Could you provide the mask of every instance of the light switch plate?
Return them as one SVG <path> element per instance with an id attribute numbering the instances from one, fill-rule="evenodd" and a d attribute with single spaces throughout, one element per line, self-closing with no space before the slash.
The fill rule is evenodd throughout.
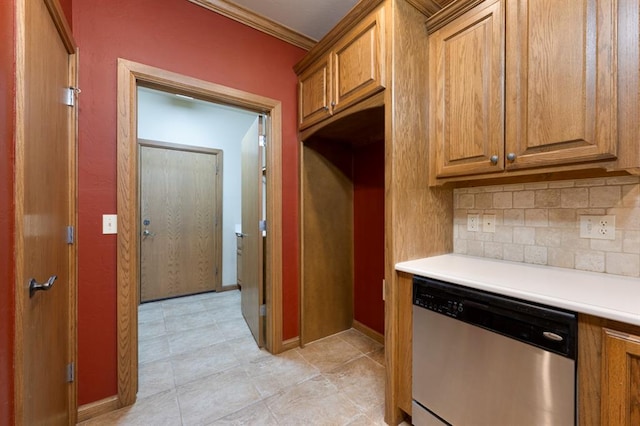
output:
<path id="1" fill-rule="evenodd" d="M 496 231 L 496 227 L 495 223 L 496 219 L 496 215 L 494 214 L 485 214 L 483 215 L 482 224 L 482 228 L 483 232 L 488 233 L 495 233 Z"/>
<path id="2" fill-rule="evenodd" d="M 103 217 L 103 234 L 116 234 L 117 232 L 117 215 L 113 214 L 104 214 Z"/>
<path id="3" fill-rule="evenodd" d="M 601 216 L 589 215 L 580 215 L 580 237 L 585 238 L 611 240 L 615 240 L 615 215 L 605 215 Z"/>

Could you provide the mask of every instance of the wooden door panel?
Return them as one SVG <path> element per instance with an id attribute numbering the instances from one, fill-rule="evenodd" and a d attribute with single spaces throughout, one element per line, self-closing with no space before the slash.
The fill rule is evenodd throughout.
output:
<path id="1" fill-rule="evenodd" d="M 441 177 L 499 171 L 503 169 L 504 126 L 503 79 L 503 64 L 504 26 L 501 2 L 487 2 L 471 11 L 455 22 L 434 33 L 429 40 L 431 64 L 430 72 L 431 106 L 431 138 L 435 148 L 436 176 Z M 497 157 L 497 161 L 491 162 L 491 156 Z"/>
<path id="2" fill-rule="evenodd" d="M 259 346 L 264 346 L 264 318 L 260 314 L 260 307 L 264 302 L 263 273 L 263 240 L 260 222 L 262 215 L 262 202 L 263 198 L 262 183 L 262 154 L 258 139 L 261 124 L 257 123 L 248 131 L 242 142 L 242 236 L 242 249 L 241 276 L 242 280 L 241 303 L 242 314 L 256 341 Z"/>
<path id="3" fill-rule="evenodd" d="M 602 402 L 601 407 L 602 425 L 630 426 L 640 424 L 640 337 L 609 329 L 603 327 L 602 332 L 603 351 L 602 372 Z"/>
<path id="4" fill-rule="evenodd" d="M 141 278 L 140 293 L 142 302 L 216 290 L 219 273 L 217 266 L 218 250 L 216 246 L 218 227 L 216 220 L 220 203 L 216 171 L 217 155 L 213 154 L 141 146 L 141 229 L 149 231 L 149 235 L 141 235 Z"/>
<path id="5" fill-rule="evenodd" d="M 506 152 L 516 154 L 515 161 L 506 163 L 509 169 L 616 158 L 616 99 L 615 30 L 616 2 L 611 0 L 521 0 L 507 3 L 507 26 L 509 34 L 507 41 L 507 105 Z"/>
<path id="6" fill-rule="evenodd" d="M 340 168 L 346 164 L 351 165 L 352 157 L 351 148 L 345 145 L 333 144 L 321 145 L 321 142 L 313 146 L 302 144 L 302 247 L 301 259 L 302 265 L 302 304 L 301 341 L 303 345 L 350 328 L 353 323 L 354 308 L 353 291 L 354 258 L 353 237 L 353 183 L 350 169 Z"/>
<path id="7" fill-rule="evenodd" d="M 72 316 L 72 298 L 75 293 L 72 269 L 74 251 L 66 240 L 66 228 L 73 223 L 75 212 L 74 186 L 71 181 L 74 177 L 75 151 L 72 129 L 75 115 L 73 109 L 63 103 L 65 89 L 71 86 L 71 57 L 46 4 L 41 0 L 24 1 L 24 16 L 25 22 L 23 75 L 17 75 L 24 89 L 24 100 L 19 105 L 23 114 L 19 122 L 22 127 L 17 146 L 16 228 L 18 303 L 16 317 L 20 330 L 17 334 L 16 352 L 20 358 L 16 374 L 18 407 L 17 412 L 18 424 L 54 425 L 69 424 L 73 421 L 71 402 L 73 386 L 67 380 L 67 365 L 73 361 L 74 341 L 71 326 Z M 58 277 L 49 291 L 38 291 L 30 298 L 28 282 L 33 278 L 42 284 L 54 275 Z"/>
<path id="8" fill-rule="evenodd" d="M 299 76 L 298 88 L 299 104 L 298 118 L 300 129 L 305 128 L 326 118 L 331 115 L 330 104 L 331 92 L 331 70 L 330 57 L 326 56 L 312 67 Z"/>
<path id="9" fill-rule="evenodd" d="M 333 111 L 336 112 L 349 106 L 371 95 L 384 88 L 384 56 L 382 51 L 383 47 L 383 11 L 379 10 L 365 19 L 335 47 L 333 52 L 334 80 L 334 100 Z"/>

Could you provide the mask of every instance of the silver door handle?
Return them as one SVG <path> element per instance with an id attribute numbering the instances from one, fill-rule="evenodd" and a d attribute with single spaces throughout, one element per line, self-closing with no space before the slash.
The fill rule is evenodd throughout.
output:
<path id="1" fill-rule="evenodd" d="M 57 278 L 57 275 L 52 275 L 47 281 L 47 282 L 43 284 L 39 284 L 34 278 L 30 279 L 29 284 L 29 293 L 31 298 L 38 291 L 46 291 L 50 290 Z"/>
<path id="2" fill-rule="evenodd" d="M 154 237 L 155 235 L 156 234 L 151 232 L 147 229 L 146 228 L 143 232 L 143 237 L 145 237 L 149 236 Z"/>

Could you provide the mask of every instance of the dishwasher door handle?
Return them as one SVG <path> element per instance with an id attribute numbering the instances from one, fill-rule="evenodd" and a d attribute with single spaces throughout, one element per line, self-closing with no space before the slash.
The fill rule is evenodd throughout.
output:
<path id="1" fill-rule="evenodd" d="M 564 339 L 562 336 L 556 333 L 548 331 L 546 331 L 542 333 L 543 335 L 546 339 L 558 342 L 562 342 Z"/>

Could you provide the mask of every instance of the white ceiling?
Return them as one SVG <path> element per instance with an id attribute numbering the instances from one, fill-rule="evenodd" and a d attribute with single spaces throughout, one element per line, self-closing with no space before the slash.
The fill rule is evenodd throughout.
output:
<path id="1" fill-rule="evenodd" d="M 318 41 L 331 30 L 348 12 L 359 0 L 233 0 L 232 2 L 296 31 Z"/>

